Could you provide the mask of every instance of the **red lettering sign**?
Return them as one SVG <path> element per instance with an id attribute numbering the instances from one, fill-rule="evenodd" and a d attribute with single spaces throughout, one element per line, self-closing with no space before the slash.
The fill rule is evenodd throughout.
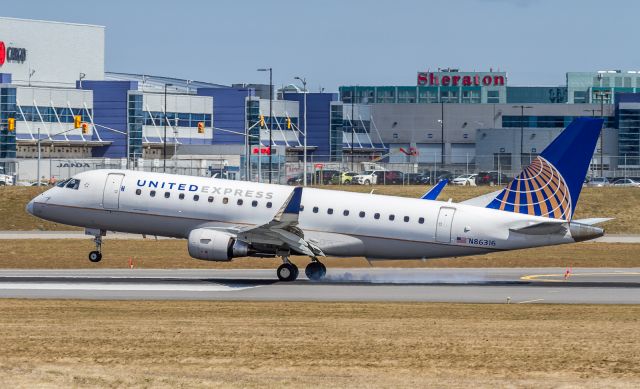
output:
<path id="1" fill-rule="evenodd" d="M 6 50 L 5 45 L 3 41 L 0 41 L 0 66 L 2 66 L 5 62 Z"/>
<path id="2" fill-rule="evenodd" d="M 252 154 L 256 154 L 269 155 L 271 154 L 271 151 L 269 147 L 253 147 L 252 150 Z"/>
<path id="3" fill-rule="evenodd" d="M 437 85 L 447 86 L 504 86 L 506 82 L 505 76 L 501 75 L 494 75 L 490 73 L 480 73 L 469 75 L 460 75 L 453 72 L 440 72 L 440 74 L 436 74 L 429 72 L 419 72 L 417 76 L 417 86 L 439 86 Z"/>

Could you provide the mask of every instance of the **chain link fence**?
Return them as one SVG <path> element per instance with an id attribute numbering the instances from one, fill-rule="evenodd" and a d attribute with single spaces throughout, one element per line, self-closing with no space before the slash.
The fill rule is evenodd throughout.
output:
<path id="1" fill-rule="evenodd" d="M 273 156 L 271 167 L 267 157 L 247 160 L 240 156 L 234 158 L 162 159 L 133 160 L 104 158 L 72 159 L 22 159 L 0 160 L 0 174 L 14 175 L 14 181 L 20 185 L 28 185 L 37 181 L 48 182 L 67 178 L 84 171 L 99 169 L 127 169 L 151 172 L 164 172 L 172 174 L 267 182 L 296 185 L 301 185 L 305 163 L 297 156 Z M 336 162 L 310 155 L 307 164 L 307 183 L 317 185 L 332 184 L 337 185 L 370 184 L 395 185 L 432 184 L 443 178 L 452 179 L 461 176 L 481 174 L 480 183 L 501 185 L 507 182 L 520 172 L 535 156 L 524 156 L 519 164 L 514 162 L 511 156 L 496 154 L 470 158 L 463 163 L 446 163 L 448 156 L 425 162 L 390 162 L 378 156 L 360 155 L 352 159 L 347 156 Z M 623 156 L 594 156 L 587 177 L 627 178 L 640 177 L 640 158 Z M 470 177 L 469 184 L 475 183 L 475 177 Z"/>

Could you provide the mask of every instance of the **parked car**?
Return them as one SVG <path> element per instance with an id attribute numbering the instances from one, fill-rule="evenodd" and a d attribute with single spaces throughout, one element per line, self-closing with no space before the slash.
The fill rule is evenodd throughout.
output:
<path id="1" fill-rule="evenodd" d="M 360 174 L 354 176 L 352 182 L 356 184 L 363 185 L 370 185 L 378 183 L 379 176 L 384 173 L 384 171 L 378 170 L 367 170 Z"/>
<path id="2" fill-rule="evenodd" d="M 476 186 L 476 180 L 477 174 L 463 174 L 451 180 L 451 184 L 455 185 L 464 186 Z"/>
<path id="3" fill-rule="evenodd" d="M 509 182 L 509 178 L 503 173 L 499 173 L 496 171 L 488 171 L 486 172 L 480 172 L 476 177 L 476 185 L 488 185 L 492 186 L 497 185 L 504 185 Z"/>
<path id="4" fill-rule="evenodd" d="M 622 178 L 615 180 L 612 184 L 613 186 L 620 187 L 640 187 L 640 181 L 630 178 Z"/>
<path id="5" fill-rule="evenodd" d="M 14 185 L 14 181 L 13 176 L 5 174 L 4 166 L 0 166 L 0 186 L 13 185 Z"/>
<path id="6" fill-rule="evenodd" d="M 377 173 L 378 175 L 377 184 L 393 185 L 402 184 L 404 180 L 404 174 L 400 171 L 391 170 L 393 171 L 386 171 Z"/>
<path id="7" fill-rule="evenodd" d="M 286 180 L 287 185 L 293 185 L 297 186 L 298 185 L 302 185 L 303 181 L 303 174 L 301 173 L 290 177 Z M 307 177 L 307 183 L 309 184 L 311 181 L 312 174 L 308 174 Z"/>
<path id="8" fill-rule="evenodd" d="M 336 170 L 317 170 L 314 174 L 314 181 L 313 183 L 317 185 L 328 185 L 332 184 L 332 179 L 334 175 L 336 175 L 340 174 L 340 172 Z"/>
<path id="9" fill-rule="evenodd" d="M 430 177 L 429 185 L 430 184 L 435 185 L 435 184 L 444 179 L 446 179 L 450 181 L 454 179 L 455 175 L 451 172 L 446 170 L 436 170 L 425 173 Z"/>
<path id="10" fill-rule="evenodd" d="M 610 184 L 609 180 L 605 177 L 594 177 L 587 180 L 586 185 L 588 187 L 600 187 L 609 186 Z"/>
<path id="11" fill-rule="evenodd" d="M 334 175 L 331 180 L 332 184 L 341 185 L 348 185 L 352 184 L 353 178 L 358 175 L 357 173 L 353 172 L 341 172 L 341 173 Z"/>
<path id="12" fill-rule="evenodd" d="M 426 185 L 430 184 L 430 177 L 428 173 L 427 174 L 421 173 L 407 173 L 405 174 L 404 175 L 404 181 L 406 184 L 417 185 Z"/>

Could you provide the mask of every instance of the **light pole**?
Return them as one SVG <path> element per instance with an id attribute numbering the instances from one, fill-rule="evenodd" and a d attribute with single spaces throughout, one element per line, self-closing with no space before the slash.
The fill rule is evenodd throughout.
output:
<path id="1" fill-rule="evenodd" d="M 303 156 L 303 186 L 306 186 L 307 182 L 307 85 L 306 78 L 298 77 L 294 78 L 302 82 L 303 86 L 304 98 L 303 109 L 304 113 L 303 117 L 304 123 L 304 133 Z"/>
<path id="2" fill-rule="evenodd" d="M 520 161 L 519 165 L 522 166 L 523 147 L 523 143 L 524 119 L 524 109 L 528 109 L 533 108 L 532 106 L 518 105 L 514 105 L 513 108 L 520 108 L 521 110 L 520 127 L 520 148 L 519 157 Z"/>
<path id="3" fill-rule="evenodd" d="M 273 91 L 272 68 L 271 67 L 267 68 L 261 68 L 257 71 L 269 71 L 269 87 L 270 85 L 269 94 L 269 183 L 272 183 L 272 120 L 273 112 L 272 108 L 273 96 L 272 97 Z"/>
<path id="4" fill-rule="evenodd" d="M 165 83 L 164 86 L 164 127 L 163 150 L 163 172 L 166 172 L 166 161 L 167 147 L 166 143 L 167 137 L 167 126 L 168 122 L 167 109 L 167 87 L 173 85 L 170 83 Z"/>
<path id="5" fill-rule="evenodd" d="M 604 122 L 600 134 L 600 177 L 604 177 L 603 168 L 603 164 L 604 144 L 603 145 L 604 138 L 603 133 L 604 131 Z M 604 114 L 603 109 L 605 92 L 601 91 L 596 91 L 595 96 L 599 98 L 600 102 L 600 116 L 604 121 Z M 601 74 L 600 76 L 599 78 L 601 78 Z M 595 114 L 595 109 L 594 112 Z"/>
<path id="6" fill-rule="evenodd" d="M 353 92 L 351 98 L 352 107 L 351 108 L 351 121 L 350 119 L 351 125 L 351 172 L 355 171 L 354 170 L 354 136 L 355 132 L 354 121 L 354 108 L 356 92 L 356 88 L 354 85 Z"/>
<path id="7" fill-rule="evenodd" d="M 443 101 L 441 96 L 440 98 L 441 108 L 441 121 L 440 119 L 441 128 L 441 169 L 444 169 L 445 159 L 445 150 L 444 129 L 444 99 Z"/>

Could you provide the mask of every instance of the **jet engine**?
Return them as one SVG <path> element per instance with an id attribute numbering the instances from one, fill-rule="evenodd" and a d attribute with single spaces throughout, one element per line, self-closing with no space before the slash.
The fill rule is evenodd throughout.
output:
<path id="1" fill-rule="evenodd" d="M 207 229 L 196 229 L 191 231 L 188 237 L 188 250 L 191 257 L 203 260 L 214 261 L 230 261 L 232 258 L 246 256 L 250 254 L 250 249 L 248 244 L 238 240 L 230 234 L 219 231 Z"/>

